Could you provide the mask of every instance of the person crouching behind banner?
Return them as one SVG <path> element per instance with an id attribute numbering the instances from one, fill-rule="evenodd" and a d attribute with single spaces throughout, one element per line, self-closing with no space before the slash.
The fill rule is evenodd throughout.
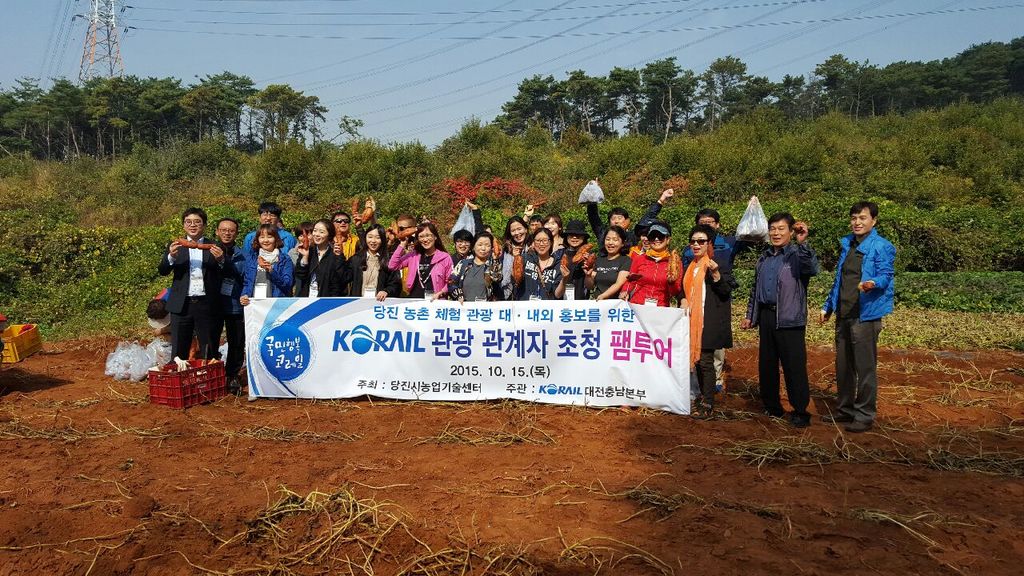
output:
<path id="1" fill-rule="evenodd" d="M 682 272 L 681 259 L 675 251 L 670 252 L 671 228 L 667 222 L 655 220 L 647 232 L 649 247 L 644 253 L 632 257 L 630 273 L 620 296 L 631 303 L 668 307 L 672 298 L 678 295 L 682 289 Z"/>
<path id="2" fill-rule="evenodd" d="M 697 403 L 694 417 L 704 418 L 712 416 L 716 386 L 714 359 L 716 349 L 732 348 L 731 315 L 731 293 L 737 287 L 733 278 L 726 270 L 729 256 L 727 252 L 717 257 L 713 249 L 716 233 L 712 227 L 705 225 L 696 225 L 690 231 L 689 242 L 693 257 L 684 274 L 683 287 L 684 298 L 680 304 L 689 314 L 690 348 L 689 352 L 690 364 L 694 369 L 699 387 L 699 399 L 693 385 L 690 386 Z"/>
<path id="3" fill-rule="evenodd" d="M 331 221 L 325 219 L 315 222 L 309 235 L 309 244 L 305 246 L 301 244 L 297 247 L 298 256 L 298 264 L 295 270 L 296 289 L 295 293 L 296 297 L 338 297 L 347 295 L 351 273 L 344 255 L 335 253 L 333 243 L 335 230 Z"/>
<path id="4" fill-rule="evenodd" d="M 474 239 L 472 245 L 472 255 L 456 263 L 449 279 L 449 292 L 452 299 L 461 302 L 495 301 L 495 293 L 500 291 L 502 276 L 502 259 L 496 258 L 493 253 L 494 238 L 490 233 L 480 232 Z"/>
<path id="5" fill-rule="evenodd" d="M 352 280 L 351 282 L 350 297 L 371 297 L 380 302 L 389 297 L 397 297 L 401 295 L 401 276 L 398 272 L 390 270 L 387 266 L 390 256 L 385 245 L 386 231 L 381 225 L 375 224 L 364 231 L 361 240 L 361 247 L 348 262 Z"/>
<path id="6" fill-rule="evenodd" d="M 565 282 L 558 262 L 551 253 L 554 235 L 546 228 L 540 228 L 532 237 L 530 243 L 531 250 L 525 254 L 514 248 L 512 279 L 516 287 L 516 300 L 561 300 L 564 294 Z"/>
<path id="7" fill-rule="evenodd" d="M 407 270 L 406 283 L 409 298 L 432 300 L 443 299 L 447 293 L 447 283 L 452 267 L 452 257 L 446 252 L 436 227 L 432 222 L 423 222 L 417 228 L 416 234 L 398 247 L 389 259 L 388 268 L 393 271 Z"/>
<path id="8" fill-rule="evenodd" d="M 252 255 L 247 259 L 244 275 L 244 283 L 240 303 L 245 307 L 253 298 L 290 297 L 292 288 L 294 270 L 291 260 L 282 251 L 284 244 L 275 226 L 268 224 L 262 224 L 257 231 L 252 249 Z"/>

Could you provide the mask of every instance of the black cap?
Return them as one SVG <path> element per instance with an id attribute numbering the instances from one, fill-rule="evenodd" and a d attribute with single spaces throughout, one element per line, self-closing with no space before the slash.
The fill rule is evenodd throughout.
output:
<path id="1" fill-rule="evenodd" d="M 577 219 L 573 219 L 568 222 L 562 233 L 565 237 L 570 235 L 583 236 L 585 240 L 590 237 L 585 228 L 583 221 Z"/>

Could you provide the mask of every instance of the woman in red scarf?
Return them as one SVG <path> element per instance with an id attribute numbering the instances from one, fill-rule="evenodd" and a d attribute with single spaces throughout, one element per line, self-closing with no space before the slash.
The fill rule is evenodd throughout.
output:
<path id="1" fill-rule="evenodd" d="M 689 362 L 696 374 L 696 381 L 699 385 L 699 396 L 694 416 L 700 418 L 710 417 L 713 409 L 716 386 L 716 376 L 714 366 L 714 351 L 719 349 L 732 347 L 731 321 L 731 292 L 737 286 L 732 276 L 722 270 L 729 267 L 723 263 L 715 260 L 713 248 L 716 232 L 709 225 L 696 225 L 690 232 L 689 241 L 694 257 L 683 275 L 683 299 L 679 305 L 689 312 L 690 343 Z M 691 390 L 696 397 L 697 392 L 692 385 Z"/>
<path id="2" fill-rule="evenodd" d="M 633 256 L 628 279 L 619 296 L 632 303 L 668 307 L 672 298 L 677 296 L 682 288 L 681 259 L 676 251 L 670 252 L 671 228 L 667 222 L 655 220 L 650 227 L 647 234 L 649 248 L 642 254 Z"/>

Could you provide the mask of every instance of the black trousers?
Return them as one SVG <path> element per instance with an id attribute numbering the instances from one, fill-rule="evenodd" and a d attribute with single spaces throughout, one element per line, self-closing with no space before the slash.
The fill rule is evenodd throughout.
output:
<path id="1" fill-rule="evenodd" d="M 237 376 L 243 363 L 245 347 L 245 329 L 244 314 L 226 314 L 217 317 L 213 334 L 213 341 L 219 358 L 219 344 L 222 333 L 226 332 L 226 339 L 228 350 L 225 366 L 226 375 L 228 379 Z"/>
<path id="2" fill-rule="evenodd" d="M 209 297 L 186 297 L 181 313 L 172 313 L 170 323 L 171 335 L 172 356 L 187 360 L 191 346 L 193 334 L 198 338 L 199 348 L 198 357 L 202 359 L 211 359 L 216 357 L 216 346 L 212 345 L 212 331 L 216 319 Z"/>
<path id="3" fill-rule="evenodd" d="M 695 370 L 702 400 L 705 406 L 713 409 L 716 390 L 715 357 L 716 349 L 701 349 L 698 361 L 695 366 Z"/>
<path id="4" fill-rule="evenodd" d="M 784 328 L 777 328 L 776 311 L 772 308 L 759 306 L 759 384 L 761 397 L 765 411 L 773 416 L 782 416 L 784 412 L 780 397 L 780 379 L 779 368 L 780 362 L 784 373 L 788 399 L 795 415 L 802 417 L 808 416 L 807 409 L 810 398 L 807 370 L 807 359 L 805 337 L 806 327 Z"/>

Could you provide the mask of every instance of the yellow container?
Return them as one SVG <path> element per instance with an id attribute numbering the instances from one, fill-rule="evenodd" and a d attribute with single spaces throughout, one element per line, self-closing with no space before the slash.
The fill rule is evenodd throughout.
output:
<path id="1" fill-rule="evenodd" d="M 2 337 L 4 344 L 2 363 L 16 363 L 39 351 L 42 343 L 37 324 L 15 324 L 9 326 L 3 333 Z"/>

